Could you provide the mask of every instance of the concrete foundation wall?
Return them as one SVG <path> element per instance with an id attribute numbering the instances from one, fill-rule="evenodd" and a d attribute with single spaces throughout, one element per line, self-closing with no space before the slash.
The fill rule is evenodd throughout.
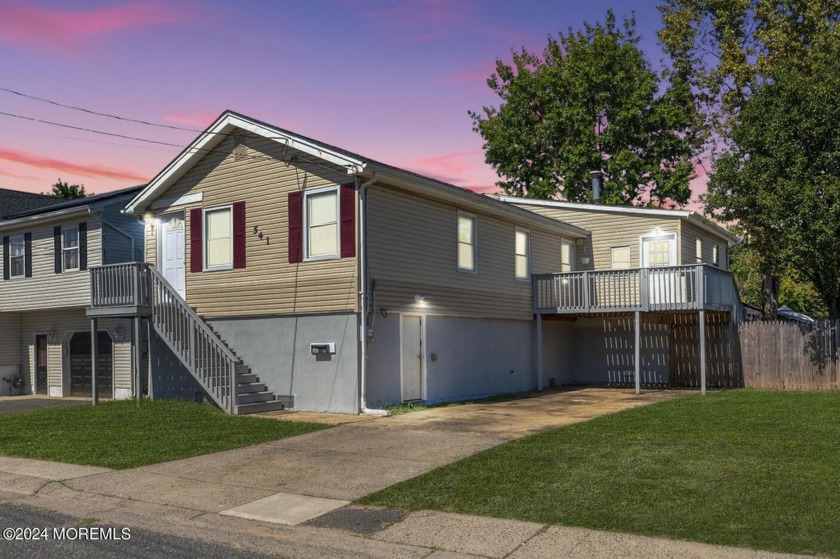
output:
<path id="1" fill-rule="evenodd" d="M 212 325 L 268 388 L 278 395 L 293 395 L 295 409 L 341 413 L 359 413 L 358 376 L 358 315 L 354 313 L 339 314 L 227 319 L 211 320 Z M 335 343 L 336 353 L 331 355 L 311 355 L 310 343 Z"/>
<path id="2" fill-rule="evenodd" d="M 151 349 L 152 371 L 152 398 L 169 399 L 176 399 L 193 401 L 204 398 L 204 390 L 198 382 L 185 367 L 159 336 L 152 329 Z"/>

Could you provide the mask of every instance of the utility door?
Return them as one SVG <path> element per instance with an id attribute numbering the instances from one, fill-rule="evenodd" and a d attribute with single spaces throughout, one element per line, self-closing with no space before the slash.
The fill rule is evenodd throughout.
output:
<path id="1" fill-rule="evenodd" d="M 424 316 L 404 315 L 401 318 L 401 351 L 402 369 L 401 388 L 403 401 L 409 401 L 424 400 L 424 371 L 425 367 L 424 352 Z"/>
<path id="2" fill-rule="evenodd" d="M 48 354 L 47 345 L 47 335 L 40 334 L 35 336 L 35 394 L 47 394 L 48 379 L 47 358 Z"/>
<path id="3" fill-rule="evenodd" d="M 165 279 L 174 287 L 181 297 L 185 297 L 185 224 L 183 211 L 160 216 L 159 239 L 159 267 Z"/>

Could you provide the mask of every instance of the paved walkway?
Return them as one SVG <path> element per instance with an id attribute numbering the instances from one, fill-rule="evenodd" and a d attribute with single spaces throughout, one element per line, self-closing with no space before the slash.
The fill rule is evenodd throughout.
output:
<path id="1" fill-rule="evenodd" d="M 497 445 L 545 429 L 565 425 L 672 397 L 678 393 L 656 390 L 637 396 L 630 391 L 610 389 L 586 389 L 548 393 L 518 400 L 435 408 L 388 418 L 346 417 L 343 424 L 325 431 L 219 453 L 121 471 L 0 457 L 0 497 L 77 516 L 239 545 L 286 557 L 425 557 L 447 559 L 470 557 L 741 557 L 746 558 L 771 557 L 766 553 L 523 522 L 425 511 L 414 513 L 351 506 L 349 502 L 375 491 Z M 317 420 L 317 414 L 280 415 L 293 420 Z"/>

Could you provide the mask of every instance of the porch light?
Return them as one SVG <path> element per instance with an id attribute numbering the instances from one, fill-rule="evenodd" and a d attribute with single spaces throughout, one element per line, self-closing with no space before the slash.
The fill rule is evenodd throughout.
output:
<path id="1" fill-rule="evenodd" d="M 424 303 L 426 298 L 422 295 L 418 293 L 417 293 L 415 294 L 414 295 L 414 299 L 415 303 L 420 304 Z"/>

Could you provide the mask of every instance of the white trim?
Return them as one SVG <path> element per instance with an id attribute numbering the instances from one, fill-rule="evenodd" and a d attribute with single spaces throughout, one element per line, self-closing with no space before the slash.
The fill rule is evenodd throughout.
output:
<path id="1" fill-rule="evenodd" d="M 515 237 L 514 235 L 514 279 L 518 281 L 531 281 L 531 237 L 530 230 L 516 226 L 514 228 Z M 524 233 L 526 236 L 525 259 L 526 257 L 526 271 L 525 276 L 518 276 L 516 270 L 516 259 L 519 255 L 516 250 L 516 237 L 517 233 Z"/>
<path id="2" fill-rule="evenodd" d="M 163 198 L 156 200 L 151 204 L 150 209 L 155 210 L 168 209 L 179 206 L 196 203 L 199 203 L 203 201 L 203 192 L 198 192 L 185 195 L 175 198 Z"/>
<path id="3" fill-rule="evenodd" d="M 568 272 L 576 271 L 575 270 L 576 257 L 575 252 L 575 243 L 567 239 L 561 237 L 560 241 L 561 249 L 560 257 L 561 263 L 561 272 L 565 272 L 562 268 L 563 263 L 562 258 L 562 252 L 563 246 L 569 246 L 569 268 Z"/>
<path id="4" fill-rule="evenodd" d="M 477 228 L 478 221 L 476 215 L 471 213 L 465 212 L 458 209 L 456 219 L 456 268 L 458 272 L 473 274 L 478 274 L 478 233 Z M 460 244 L 460 221 L 462 217 L 472 219 L 473 223 L 472 232 L 472 254 L 473 268 L 461 268 L 458 256 L 458 251 Z"/>
<path id="5" fill-rule="evenodd" d="M 165 168 L 140 192 L 126 205 L 126 213 L 138 213 L 146 209 L 156 194 L 163 192 L 179 179 L 203 157 L 205 153 L 215 147 L 237 128 L 244 130 L 336 165 L 344 167 L 349 175 L 361 173 L 365 168 L 366 162 L 348 155 L 330 149 L 326 146 L 234 113 L 226 111 Z"/>
<path id="6" fill-rule="evenodd" d="M 186 300 L 186 276 L 187 272 L 186 261 L 186 230 L 187 226 L 186 217 L 186 213 L 184 209 L 168 212 L 160 213 L 155 216 L 157 225 L 155 229 L 156 255 L 155 253 L 156 263 L 156 267 L 162 275 L 165 274 L 163 267 L 164 260 L 163 255 L 163 246 L 165 242 L 165 229 L 162 222 L 164 218 L 180 216 L 184 224 L 184 273 L 184 293 L 178 292 Z M 142 260 L 146 261 L 145 254 L 145 247 L 144 247 Z M 202 258 L 204 258 L 204 250 L 202 247 Z"/>
<path id="7" fill-rule="evenodd" d="M 340 194 L 338 184 L 306 190 L 303 191 L 302 215 L 303 231 L 303 262 L 313 261 L 334 260 L 340 259 L 341 249 L 341 233 Z M 322 194 L 331 191 L 335 192 L 336 202 L 336 253 L 314 256 L 309 256 L 309 215 L 307 203 L 308 196 Z"/>
<path id="8" fill-rule="evenodd" d="M 202 208 L 202 271 L 207 272 L 227 270 L 233 269 L 234 253 L 233 211 L 233 205 L 229 204 L 206 208 Z M 229 265 L 217 266 L 209 267 L 207 259 L 207 243 L 208 241 L 206 216 L 208 212 L 220 211 L 221 210 L 228 210 L 230 218 L 230 253 L 231 257 Z"/>
<path id="9" fill-rule="evenodd" d="M 678 265 L 677 252 L 677 232 L 652 232 L 639 236 L 639 267 L 644 268 L 652 266 L 644 264 L 646 259 L 644 246 L 645 241 L 664 240 L 669 241 L 669 262 L 668 266 L 674 266 Z"/>
<path id="10" fill-rule="evenodd" d="M 406 402 L 404 390 L 404 363 L 403 340 L 404 330 L 403 325 L 404 317 L 416 317 L 420 319 L 420 338 L 421 362 L 421 400 L 427 400 L 427 364 L 428 358 L 426 349 L 426 335 L 427 315 L 423 314 L 410 313 L 400 314 L 399 333 L 400 331 L 399 342 L 400 374 L 400 402 Z"/>
<path id="11" fill-rule="evenodd" d="M 29 223 L 35 221 L 47 221 L 55 219 L 63 219 L 72 216 L 86 214 L 90 214 L 89 206 L 83 206 L 81 207 L 75 207 L 48 213 L 44 213 L 8 220 L 4 220 L 0 221 L 0 230 L 5 230 L 14 226 Z"/>

